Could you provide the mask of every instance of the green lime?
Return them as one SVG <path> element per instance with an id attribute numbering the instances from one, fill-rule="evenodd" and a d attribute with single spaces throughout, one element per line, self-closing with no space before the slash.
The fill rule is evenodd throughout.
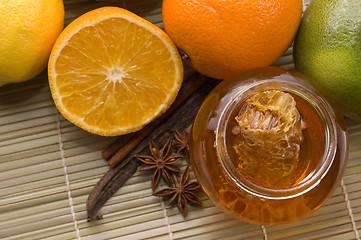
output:
<path id="1" fill-rule="evenodd" d="M 296 70 L 308 76 L 328 90 L 342 109 L 345 116 L 354 119 L 361 120 L 361 0 L 313 0 L 305 11 L 294 45 L 294 61 Z"/>

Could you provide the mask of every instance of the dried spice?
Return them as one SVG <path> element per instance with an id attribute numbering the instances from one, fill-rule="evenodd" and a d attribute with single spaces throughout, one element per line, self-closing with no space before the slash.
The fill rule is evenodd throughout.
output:
<path id="1" fill-rule="evenodd" d="M 187 183 L 189 178 L 189 164 L 182 174 L 178 182 L 176 175 L 172 175 L 174 184 L 174 187 L 169 187 L 163 188 L 153 194 L 156 196 L 163 197 L 171 197 L 168 205 L 170 205 L 176 202 L 178 209 L 182 212 L 183 216 L 186 216 L 188 209 L 188 203 L 197 204 L 201 204 L 201 202 L 197 196 L 193 191 L 199 188 L 200 186 L 198 182 L 194 181 Z"/>
<path id="2" fill-rule="evenodd" d="M 146 137 L 151 135 L 153 139 L 162 139 L 166 134 L 169 138 L 169 129 L 185 129 L 192 123 L 200 105 L 204 99 L 215 86 L 220 82 L 213 79 L 207 79 L 197 73 L 185 80 L 177 98 L 169 110 L 160 117 L 143 129 L 136 133 L 121 136 L 103 151 L 104 158 L 108 160 L 109 165 L 112 167 L 96 184 L 89 195 L 86 205 L 88 217 L 88 221 L 94 221 L 103 218 L 98 212 L 111 196 L 135 173 L 142 162 L 132 156 L 137 153 L 150 151 L 147 149 L 148 141 Z"/>
<path id="3" fill-rule="evenodd" d="M 141 163 L 137 160 L 134 161 L 134 158 L 128 158 L 132 160 L 127 160 L 124 166 L 119 165 L 114 168 L 111 168 L 98 182 L 94 187 L 90 194 L 89 194 L 86 206 L 88 216 L 87 221 L 94 221 L 102 219 L 102 215 L 97 213 L 100 209 L 105 203 L 125 182 L 129 178 L 136 172 L 137 168 Z"/>
<path id="4" fill-rule="evenodd" d="M 152 155 L 135 155 L 136 158 L 146 164 L 137 167 L 139 171 L 155 169 L 153 176 L 151 185 L 153 191 L 154 191 L 159 182 L 160 178 L 162 178 L 166 181 L 168 185 L 171 185 L 171 173 L 175 173 L 180 171 L 178 167 L 172 165 L 184 156 L 177 154 L 172 154 L 171 150 L 172 146 L 172 141 L 170 138 L 163 147 L 161 151 L 159 149 L 152 140 L 149 140 L 149 148 Z"/>
<path id="5" fill-rule="evenodd" d="M 190 136 L 188 131 L 185 130 L 181 131 L 176 130 L 175 132 L 174 130 L 174 136 L 176 140 L 173 144 L 173 146 L 177 153 L 184 153 L 187 159 L 189 160 L 189 140 Z"/>

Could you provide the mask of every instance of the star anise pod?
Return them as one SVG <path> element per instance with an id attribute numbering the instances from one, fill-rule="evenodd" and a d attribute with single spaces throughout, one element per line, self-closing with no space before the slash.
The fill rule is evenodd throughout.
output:
<path id="1" fill-rule="evenodd" d="M 186 216 L 188 209 L 188 203 L 201 204 L 201 202 L 198 198 L 197 195 L 192 192 L 201 186 L 199 184 L 197 181 L 194 181 L 187 183 L 189 176 L 189 164 L 182 174 L 178 183 L 177 177 L 173 173 L 173 180 L 176 187 L 169 187 L 161 189 L 154 194 L 155 196 L 164 197 L 171 196 L 169 203 L 170 206 L 173 203 L 177 202 L 178 209 L 182 212 L 183 216 Z"/>
<path id="2" fill-rule="evenodd" d="M 139 172 L 140 171 L 152 169 L 155 169 L 152 179 L 152 183 L 151 184 L 153 192 L 158 184 L 161 177 L 166 181 L 170 187 L 172 183 L 171 180 L 170 173 L 175 173 L 180 171 L 178 167 L 172 165 L 184 156 L 177 154 L 171 154 L 172 142 L 171 138 L 166 142 L 161 151 L 155 144 L 153 140 L 149 140 L 149 146 L 151 155 L 135 155 L 135 157 L 144 163 L 146 163 L 138 167 Z"/>
<path id="3" fill-rule="evenodd" d="M 181 131 L 175 130 L 174 132 L 174 136 L 176 140 L 174 144 L 173 142 L 173 147 L 174 147 L 177 153 L 183 152 L 188 160 L 189 158 L 189 132 L 184 130 L 185 131 Z"/>

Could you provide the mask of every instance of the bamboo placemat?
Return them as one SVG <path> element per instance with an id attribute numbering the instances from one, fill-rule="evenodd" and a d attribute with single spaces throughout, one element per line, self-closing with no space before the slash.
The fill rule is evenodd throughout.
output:
<path id="1" fill-rule="evenodd" d="M 89 223 L 86 216 L 85 204 L 89 193 L 97 181 L 109 168 L 100 153 L 114 138 L 101 137 L 87 133 L 65 120 L 58 112 L 51 98 L 45 72 L 32 80 L 24 83 L 9 85 L 0 88 L 0 239 L 165 239 L 359 239 L 361 225 L 361 122 L 347 120 L 350 144 L 350 151 L 348 165 L 341 185 L 325 205 L 308 217 L 292 224 L 268 227 L 246 224 L 234 219 L 218 210 L 203 193 L 202 197 L 203 207 L 190 207 L 188 215 L 185 219 L 176 208 L 169 208 L 160 198 L 152 196 L 150 185 L 151 176 L 145 172 L 135 174 L 106 204 L 101 210 L 104 217 L 101 221 Z M 161 10 L 161 0 L 119 0 L 113 1 L 65 0 L 66 25 L 85 12 L 101 6 L 115 6 L 124 7 L 133 12 L 162 27 Z M 293 69 L 292 56 L 292 47 L 275 65 Z M 192 70 L 187 69 L 187 75 Z M 305 1 L 306 8 L 309 1 Z"/>

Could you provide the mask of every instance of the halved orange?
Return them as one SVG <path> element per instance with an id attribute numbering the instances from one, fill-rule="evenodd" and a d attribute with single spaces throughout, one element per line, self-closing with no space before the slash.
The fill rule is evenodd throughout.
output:
<path id="1" fill-rule="evenodd" d="M 59 111 L 64 117 L 76 125 L 89 132 L 105 136 L 116 136 L 136 131 L 142 128 L 168 109 L 175 99 L 182 83 L 183 77 L 183 68 L 182 61 L 176 47 L 164 31 L 142 18 L 124 9 L 116 7 L 104 7 L 88 12 L 76 19 L 65 28 L 54 44 L 50 57 L 48 67 L 49 82 L 52 96 Z"/>

